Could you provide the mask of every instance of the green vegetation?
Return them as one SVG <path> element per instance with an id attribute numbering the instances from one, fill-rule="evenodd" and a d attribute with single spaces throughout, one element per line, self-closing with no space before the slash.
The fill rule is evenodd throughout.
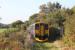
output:
<path id="1" fill-rule="evenodd" d="M 2 33 L 8 29 L 0 29 L 0 33 Z"/>
<path id="2" fill-rule="evenodd" d="M 74 47 L 75 45 L 75 22 L 74 24 L 75 20 L 75 7 L 71 8 L 71 9 L 63 7 L 60 7 L 62 6 L 58 3 L 53 3 L 49 2 L 48 4 L 42 4 L 40 7 L 40 13 L 37 14 L 39 15 L 35 14 L 31 16 L 29 21 L 32 23 L 34 23 L 41 20 L 48 23 L 54 27 L 58 28 L 59 27 L 64 30 L 61 30 L 64 32 L 63 35 L 62 39 L 60 40 L 63 42 L 64 48 L 65 46 L 70 47 Z M 35 17 L 35 18 L 34 19 L 34 17 Z M 62 33 L 63 32 L 61 32 L 61 33 Z M 60 45 L 61 45 L 61 44 L 60 43 Z"/>
<path id="3" fill-rule="evenodd" d="M 4 27 L 0 29 L 0 44 L 1 48 L 0 48 L 2 50 L 4 50 L 6 48 L 9 48 L 9 50 L 10 50 L 11 47 L 13 49 L 11 50 L 15 50 L 16 47 L 18 50 L 23 50 L 27 49 L 28 50 L 28 49 L 37 50 L 47 50 L 46 48 L 48 47 L 48 50 L 58 50 L 60 48 L 58 47 L 53 45 L 53 43 L 35 43 L 35 45 L 34 46 L 30 45 L 32 44 L 35 42 L 30 43 L 32 42 L 30 41 L 29 40 L 27 36 L 28 36 L 28 32 L 26 30 L 28 27 L 30 25 L 37 22 L 43 22 L 47 23 L 51 26 L 56 28 L 60 28 L 61 31 L 62 29 L 61 33 L 63 37 L 60 39 L 60 42 L 62 42 L 62 44 L 58 44 L 60 45 L 64 44 L 63 45 L 64 48 L 65 46 L 70 48 L 71 47 L 75 46 L 75 7 L 71 8 L 71 9 L 63 7 L 58 3 L 56 2 L 57 3 L 52 3 L 50 2 L 46 4 L 42 4 L 40 7 L 40 12 L 38 13 L 34 13 L 36 14 L 31 15 L 28 21 L 23 22 L 19 20 L 12 23 L 13 24 L 8 25 L 9 27 L 4 28 Z M 2 47 L 6 47 L 4 48 L 2 48 Z"/>
<path id="4" fill-rule="evenodd" d="M 4 29 L 0 29 L 0 33 L 9 32 L 13 32 L 18 31 L 18 28 L 2 28 Z"/>
<path id="5" fill-rule="evenodd" d="M 59 48 L 55 46 L 51 43 L 34 43 L 37 44 L 33 46 L 32 49 L 33 50 L 58 50 Z"/>

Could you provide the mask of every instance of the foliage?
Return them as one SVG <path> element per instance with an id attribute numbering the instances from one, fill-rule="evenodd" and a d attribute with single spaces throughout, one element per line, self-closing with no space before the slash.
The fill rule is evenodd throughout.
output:
<path id="1" fill-rule="evenodd" d="M 31 15 L 29 19 L 29 24 L 30 24 L 34 23 L 36 19 L 38 16 L 37 12 L 36 14 Z"/>
<path id="2" fill-rule="evenodd" d="M 22 23 L 23 25 L 23 22 L 19 20 L 16 21 L 11 24 L 12 27 L 17 27 L 17 28 L 21 26 Z"/>
<path id="3" fill-rule="evenodd" d="M 26 30 L 26 29 L 29 25 L 38 21 L 40 22 L 41 21 L 48 23 L 49 25 L 54 27 L 57 28 L 62 28 L 59 30 L 64 29 L 63 37 L 62 37 L 61 41 L 65 42 L 64 43 L 64 45 L 71 47 L 71 46 L 75 46 L 75 7 L 71 8 L 72 9 L 66 8 L 62 8 L 62 7 L 58 2 L 54 3 L 48 2 L 50 3 L 44 4 L 43 3 L 40 7 L 40 12 L 38 13 L 34 13 L 36 14 L 31 15 L 28 21 L 23 22 L 19 20 L 15 22 L 12 23 L 11 26 L 16 28 L 12 29 L 13 28 L 8 29 L 0 29 L 0 33 L 6 33 L 4 34 L 0 34 L 1 38 L 5 38 L 3 40 L 6 39 L 7 36 L 10 35 L 11 35 L 11 36 L 7 38 L 10 39 L 9 42 L 10 44 L 10 41 L 13 42 L 14 45 L 20 45 L 20 47 L 26 49 L 24 48 L 29 46 L 29 50 L 30 49 L 32 48 L 30 48 L 31 46 L 30 42 L 32 41 L 27 41 L 30 39 L 27 39 L 28 32 L 25 31 L 24 33 L 24 30 L 20 29 L 20 30 L 17 28 L 22 28 Z M 34 47 L 33 45 L 32 49 L 33 50 L 33 49 L 36 50 L 38 46 L 39 47 L 41 48 L 38 50 L 45 50 L 48 46 L 49 48 L 49 50 L 51 49 L 55 50 L 53 48 L 57 49 L 56 48 L 58 47 L 52 46 L 54 45 L 50 46 L 52 44 L 48 43 L 50 44 L 46 44 L 42 43 L 43 44 L 45 45 L 41 45 L 41 43 L 37 43 L 35 43 L 35 46 L 33 43 Z M 22 32 L 17 32 L 17 31 L 21 31 Z M 12 36 L 13 34 L 15 36 Z M 4 43 L 0 42 L 1 43 L 3 44 Z"/>
<path id="4" fill-rule="evenodd" d="M 75 16 L 74 18 L 75 14 L 75 7 L 71 8 L 71 9 L 63 7 L 65 8 L 62 8 L 60 4 L 56 2 L 57 3 L 52 3 L 50 2 L 46 4 L 42 4 L 40 7 L 40 12 L 38 13 L 38 17 L 32 20 L 34 20 L 38 19 L 43 21 L 47 20 L 45 21 L 51 25 L 59 25 L 56 27 L 59 27 L 63 29 L 64 29 L 64 37 L 62 37 L 63 40 L 61 41 L 66 42 L 67 45 L 74 45 L 75 43 L 75 39 L 74 41 L 75 35 L 74 37 L 75 33 L 74 35 L 75 31 L 75 27 L 74 29 L 75 25 L 74 23 L 75 21 Z M 34 18 L 33 15 L 32 17 Z M 41 14 L 41 15 L 40 16 L 40 14 Z M 31 17 L 30 16 L 30 18 L 31 18 Z M 45 17 L 45 18 L 44 19 L 44 17 Z M 29 21 L 30 23 L 30 20 Z"/>

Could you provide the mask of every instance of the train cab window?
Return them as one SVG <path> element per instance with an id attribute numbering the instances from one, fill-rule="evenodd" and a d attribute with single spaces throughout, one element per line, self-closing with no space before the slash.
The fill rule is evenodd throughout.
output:
<path id="1" fill-rule="evenodd" d="M 48 24 L 45 24 L 45 28 L 43 29 L 48 29 Z"/>
<path id="2" fill-rule="evenodd" d="M 39 29 L 39 24 L 36 24 L 35 27 L 35 29 Z"/>
<path id="3" fill-rule="evenodd" d="M 44 27 L 44 32 L 45 36 L 43 37 L 47 38 L 48 36 L 48 24 L 45 24 Z"/>

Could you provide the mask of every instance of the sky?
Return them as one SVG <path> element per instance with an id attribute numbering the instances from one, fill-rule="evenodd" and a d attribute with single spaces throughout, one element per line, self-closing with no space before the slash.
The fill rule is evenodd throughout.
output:
<path id="1" fill-rule="evenodd" d="M 47 4 L 49 2 L 53 2 L 51 3 L 58 2 L 63 6 L 61 7 L 72 8 L 75 4 L 75 0 L 0 0 L 0 17 L 3 19 L 0 19 L 0 23 L 9 24 L 17 20 L 20 20 L 25 21 L 29 19 L 29 15 L 30 16 L 35 13 L 38 13 L 39 11 L 39 6 L 42 4 Z"/>

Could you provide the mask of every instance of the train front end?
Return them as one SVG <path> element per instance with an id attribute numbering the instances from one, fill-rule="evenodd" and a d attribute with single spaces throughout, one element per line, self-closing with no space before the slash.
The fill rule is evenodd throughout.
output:
<path id="1" fill-rule="evenodd" d="M 49 33 L 48 24 L 44 23 L 36 23 L 35 26 L 35 40 L 39 42 L 43 42 L 48 41 L 48 35 Z"/>

